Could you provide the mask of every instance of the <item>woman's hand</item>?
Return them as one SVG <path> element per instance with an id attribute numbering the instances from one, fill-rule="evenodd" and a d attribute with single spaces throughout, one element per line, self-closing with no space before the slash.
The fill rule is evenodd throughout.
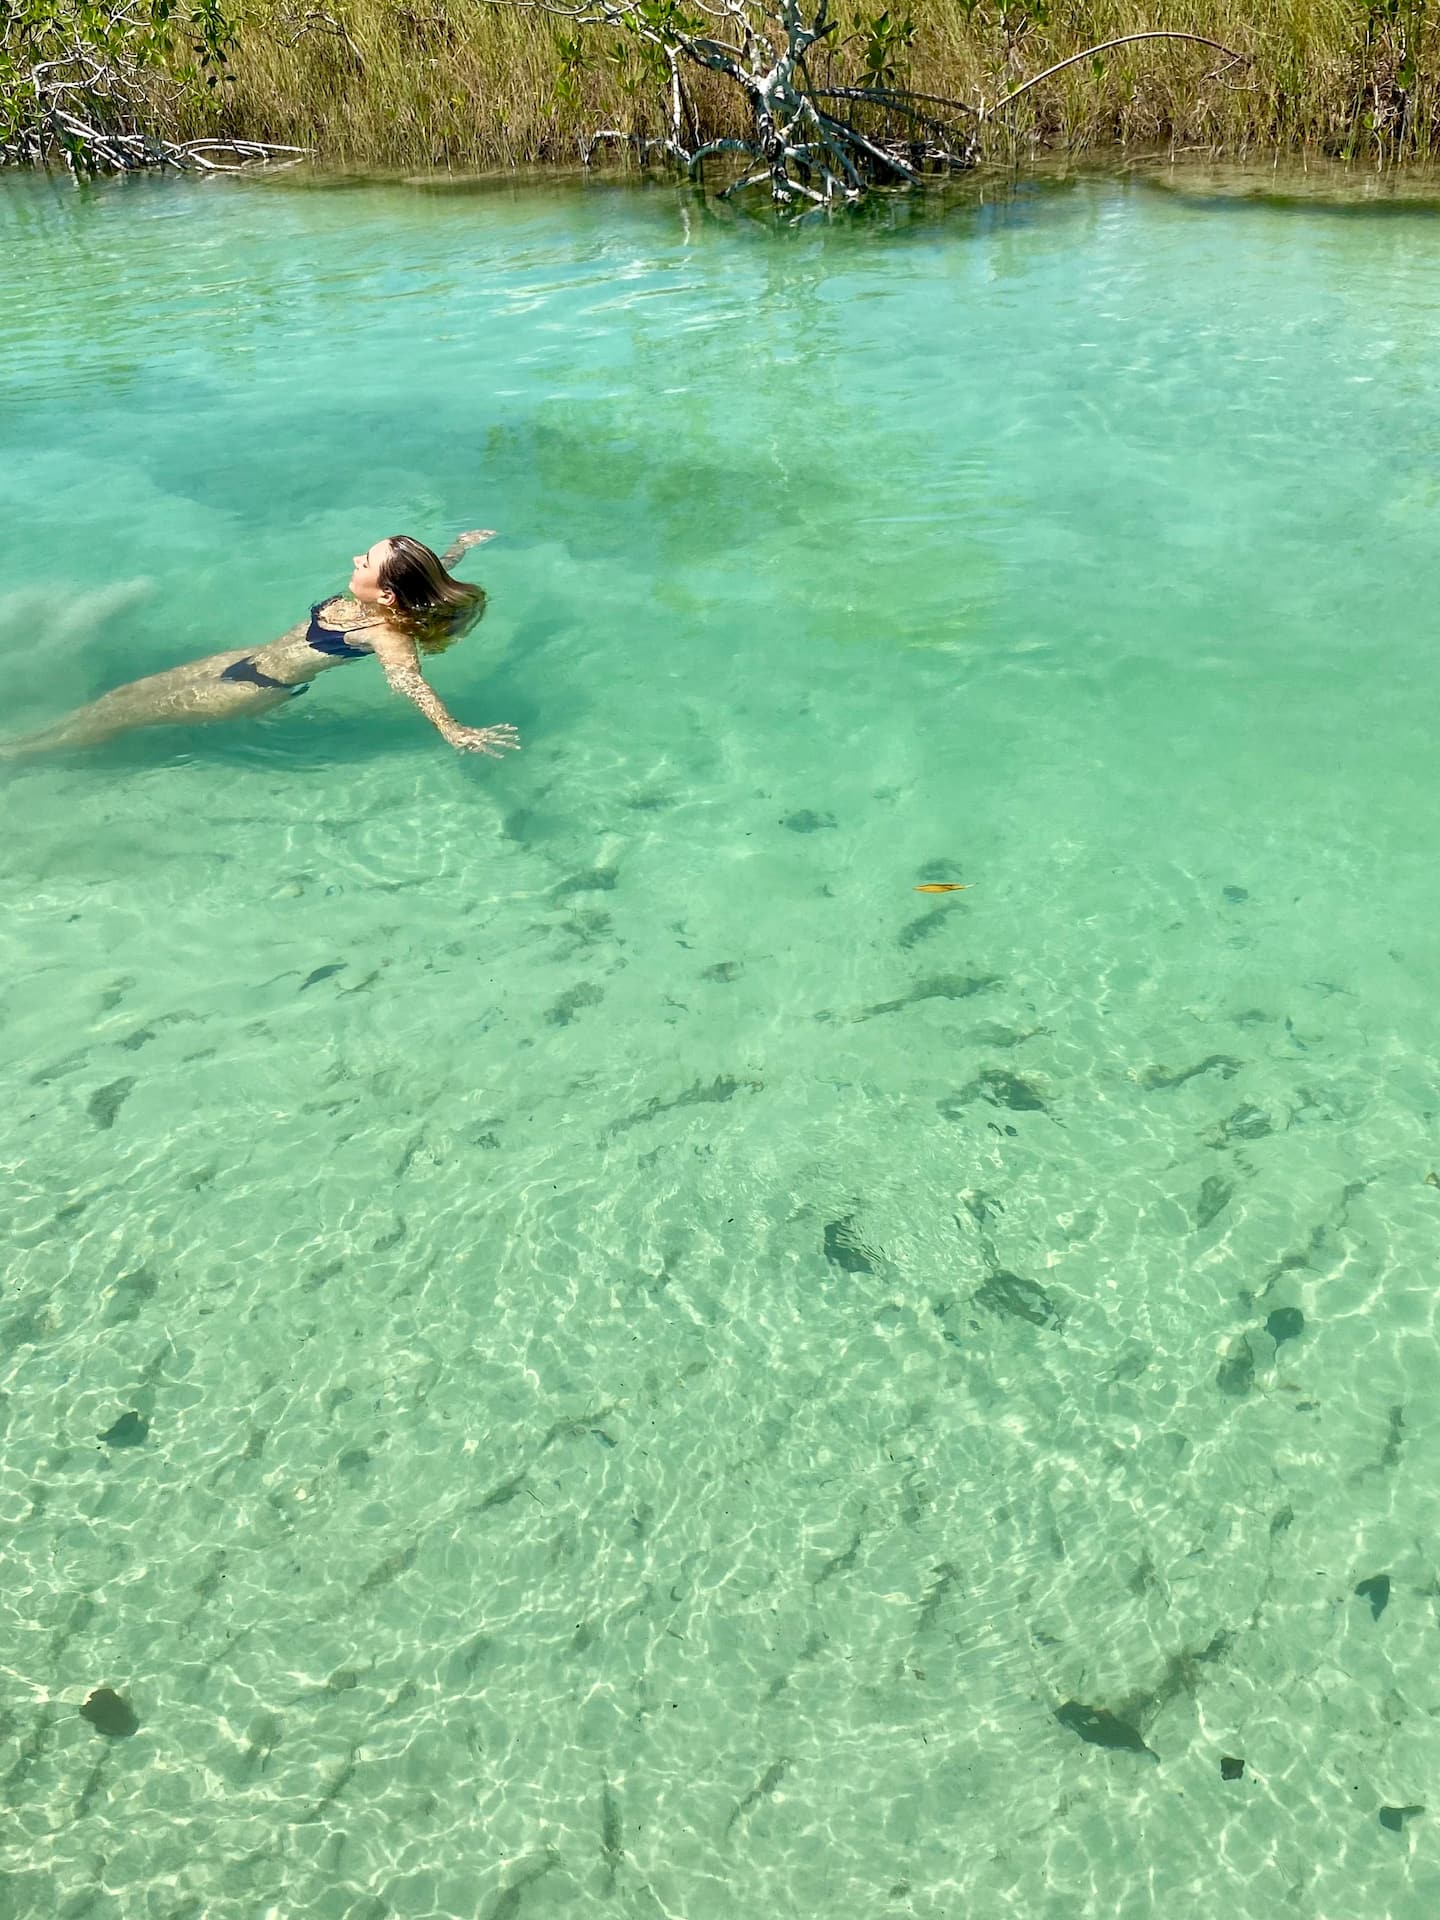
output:
<path id="1" fill-rule="evenodd" d="M 475 728 L 453 722 L 442 730 L 447 743 L 458 750 L 479 752 L 498 758 L 507 750 L 520 750 L 516 727 L 507 723 L 485 728 Z"/>
<path id="2" fill-rule="evenodd" d="M 495 530 L 472 530 L 459 533 L 454 542 L 454 548 L 463 551 L 496 537 Z"/>

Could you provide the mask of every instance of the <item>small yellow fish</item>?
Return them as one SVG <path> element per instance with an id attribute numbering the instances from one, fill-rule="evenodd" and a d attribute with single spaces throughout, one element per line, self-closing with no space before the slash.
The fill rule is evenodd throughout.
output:
<path id="1" fill-rule="evenodd" d="M 913 890 L 918 892 L 936 894 L 967 890 L 972 883 L 956 883 L 940 882 L 938 883 L 923 883 L 916 886 Z"/>

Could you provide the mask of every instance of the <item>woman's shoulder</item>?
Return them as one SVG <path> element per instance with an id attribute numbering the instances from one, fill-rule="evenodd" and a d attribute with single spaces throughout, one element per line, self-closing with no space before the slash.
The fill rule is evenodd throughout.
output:
<path id="1" fill-rule="evenodd" d="M 324 598 L 312 606 L 312 616 L 326 615 L 328 624 L 338 629 L 361 624 L 367 619 L 366 611 L 349 594 L 337 593 Z"/>
<path id="2" fill-rule="evenodd" d="M 371 620 L 357 637 L 359 643 L 364 645 L 383 660 L 402 658 L 413 660 L 417 651 L 415 637 L 405 626 L 387 620 L 382 617 Z"/>

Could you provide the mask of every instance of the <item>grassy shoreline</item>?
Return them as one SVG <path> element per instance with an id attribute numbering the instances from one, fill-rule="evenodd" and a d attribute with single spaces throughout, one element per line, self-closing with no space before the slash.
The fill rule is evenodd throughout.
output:
<path id="1" fill-rule="evenodd" d="M 1219 0 L 1146 8 L 1132 0 L 1032 0 L 1031 8 L 1003 10 L 982 0 L 914 0 L 915 37 L 899 75 L 910 88 L 972 102 L 990 99 L 1097 41 L 1161 26 L 1206 35 L 1248 56 L 1222 73 L 1223 58 L 1201 47 L 1162 41 L 1122 48 L 1045 81 L 1017 103 L 987 136 L 995 158 L 1020 158 L 1039 149 L 1175 148 L 1235 157 L 1269 151 L 1312 152 L 1375 164 L 1440 158 L 1440 21 L 1427 18 L 1421 0 Z M 159 130 L 177 139 L 222 132 L 313 148 L 319 161 L 340 166 L 467 170 L 576 161 L 587 137 L 600 126 L 651 135 L 660 131 L 660 100 L 602 32 L 586 40 L 586 63 L 567 80 L 556 32 L 567 24 L 543 13 L 471 0 L 346 0 L 294 36 L 305 13 L 286 0 L 263 0 L 245 13 L 226 84 L 207 100 L 176 103 Z M 745 131 L 745 103 L 723 80 L 700 74 L 692 90 L 705 138 Z M 854 40 L 834 57 L 836 78 L 850 79 L 858 66 Z M 865 9 L 852 8 L 845 25 L 858 27 Z"/>

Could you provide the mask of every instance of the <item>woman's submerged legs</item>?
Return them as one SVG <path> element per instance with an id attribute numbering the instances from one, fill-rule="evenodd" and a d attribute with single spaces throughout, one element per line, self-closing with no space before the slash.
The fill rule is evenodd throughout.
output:
<path id="1" fill-rule="evenodd" d="M 47 729 L 0 744 L 0 758 L 20 758 L 35 754 L 100 744 L 128 732 L 150 726 L 203 724 L 224 719 L 260 715 L 293 698 L 293 689 L 280 690 L 223 678 L 224 668 L 249 657 L 249 648 L 223 653 L 124 685 L 79 709 Z"/>

